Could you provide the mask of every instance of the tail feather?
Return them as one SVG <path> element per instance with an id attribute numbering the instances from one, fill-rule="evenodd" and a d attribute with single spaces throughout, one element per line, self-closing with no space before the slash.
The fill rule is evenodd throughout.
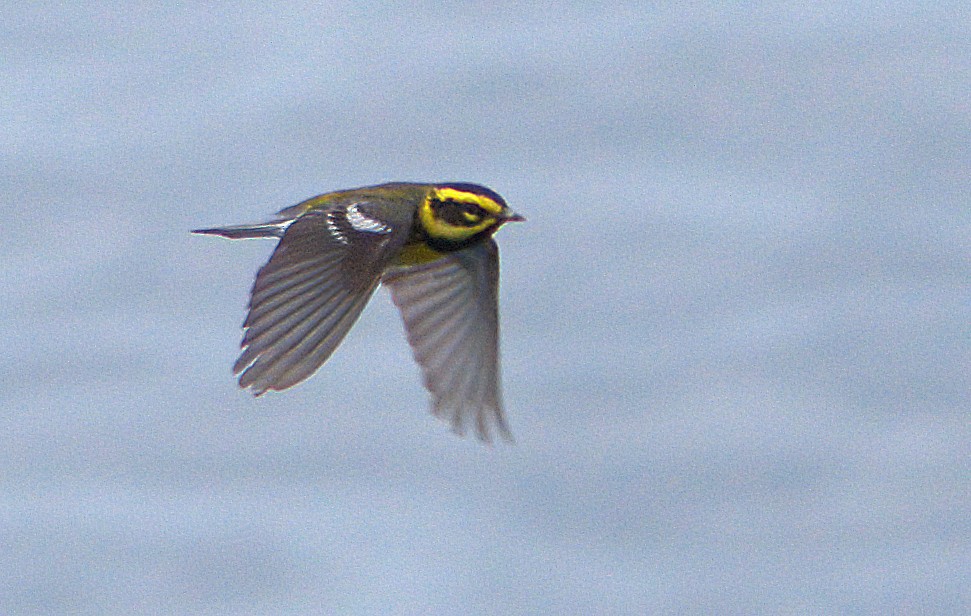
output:
<path id="1" fill-rule="evenodd" d="M 193 230 L 193 234 L 214 235 L 231 239 L 277 238 L 281 238 L 289 225 L 290 220 L 256 224 L 242 225 L 234 225 L 225 227 Z"/>

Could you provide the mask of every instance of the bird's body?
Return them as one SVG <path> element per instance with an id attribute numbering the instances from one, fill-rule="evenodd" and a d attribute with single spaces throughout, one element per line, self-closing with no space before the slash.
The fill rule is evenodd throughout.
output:
<path id="1" fill-rule="evenodd" d="M 433 399 L 433 413 L 447 419 L 460 434 L 471 421 L 480 439 L 489 440 L 490 426 L 508 438 L 499 385 L 498 344 L 498 249 L 491 235 L 505 222 L 522 220 L 498 194 L 479 185 L 458 183 L 438 184 L 393 183 L 322 194 L 280 211 L 272 222 L 193 231 L 233 239 L 276 238 L 280 240 L 268 263 L 260 269 L 252 290 L 241 355 L 234 366 L 240 385 L 259 395 L 269 390 L 284 390 L 306 379 L 330 357 L 356 320 L 379 284 L 388 286 L 404 320 L 408 339 Z"/>

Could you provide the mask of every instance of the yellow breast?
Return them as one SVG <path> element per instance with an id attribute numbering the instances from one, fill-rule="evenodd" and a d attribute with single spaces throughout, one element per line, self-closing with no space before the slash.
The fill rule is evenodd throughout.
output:
<path id="1" fill-rule="evenodd" d="M 406 245 L 396 260 L 395 266 L 411 266 L 423 264 L 438 260 L 447 254 L 434 250 L 424 243 L 413 243 Z"/>

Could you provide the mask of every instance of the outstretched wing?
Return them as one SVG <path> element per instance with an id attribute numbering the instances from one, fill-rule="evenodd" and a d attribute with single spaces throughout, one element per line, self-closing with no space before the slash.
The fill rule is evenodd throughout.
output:
<path id="1" fill-rule="evenodd" d="M 311 211 L 299 217 L 289 225 L 268 263 L 259 271 L 252 290 L 242 347 L 243 351 L 234 366 L 234 373 L 240 373 L 239 384 L 259 395 L 268 390 L 283 390 L 305 380 L 329 358 L 356 321 L 379 283 L 381 274 L 403 245 L 410 231 L 411 219 L 387 220 L 388 208 L 370 201 L 339 208 Z"/>
<path id="2" fill-rule="evenodd" d="M 464 433 L 467 423 L 473 423 L 479 439 L 490 441 L 490 425 L 505 439 L 511 438 L 504 416 L 500 388 L 498 349 L 498 287 L 499 269 L 498 248 L 492 239 L 467 249 L 450 254 L 436 261 L 418 266 L 396 269 L 386 275 L 383 281 L 390 289 L 393 300 L 401 312 L 415 359 L 421 367 L 425 385 L 433 397 L 433 412 L 449 422 L 458 434 Z"/>

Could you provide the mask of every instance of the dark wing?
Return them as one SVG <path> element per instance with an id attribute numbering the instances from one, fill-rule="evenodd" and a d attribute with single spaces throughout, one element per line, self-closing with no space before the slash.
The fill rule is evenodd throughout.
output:
<path id="1" fill-rule="evenodd" d="M 306 379 L 328 359 L 356 321 L 379 283 L 381 274 L 403 245 L 410 231 L 411 217 L 388 221 L 387 205 L 365 202 L 328 210 L 311 210 L 290 224 L 269 261 L 258 273 L 252 291 L 242 344 L 243 352 L 234 366 L 234 373 L 241 373 L 239 384 L 259 395 L 270 389 L 284 390 Z"/>
<path id="2" fill-rule="evenodd" d="M 425 387 L 432 393 L 434 414 L 448 421 L 457 433 L 463 434 L 467 423 L 473 422 L 477 436 L 484 441 L 490 441 L 490 424 L 506 439 L 511 438 L 504 416 L 500 388 L 498 349 L 498 287 L 499 267 L 498 248 L 492 239 L 424 265 L 394 270 L 382 279 L 390 289 L 393 300 L 401 312 L 415 359 L 422 369 Z"/>

